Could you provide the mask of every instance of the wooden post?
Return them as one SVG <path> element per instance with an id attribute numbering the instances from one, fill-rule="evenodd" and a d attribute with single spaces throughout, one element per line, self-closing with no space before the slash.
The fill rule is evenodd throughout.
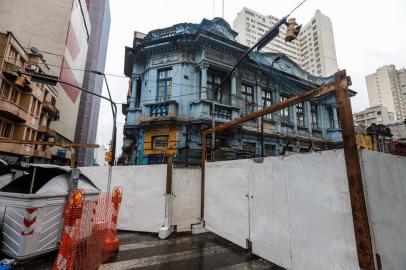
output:
<path id="1" fill-rule="evenodd" d="M 167 173 L 166 190 L 166 194 L 172 194 L 172 187 L 173 163 L 173 156 L 174 155 L 171 154 L 167 155 Z"/>
<path id="2" fill-rule="evenodd" d="M 360 269 L 367 270 L 375 270 L 374 255 L 369 224 L 363 185 L 361 171 L 359 155 L 356 145 L 356 141 L 350 100 L 349 96 L 348 83 L 345 70 L 336 73 L 335 75 L 336 95 L 339 108 L 339 116 L 341 124 L 347 175 L 348 179 L 350 196 L 352 211 L 356 244 Z"/>
<path id="3" fill-rule="evenodd" d="M 204 206 L 205 186 L 205 172 L 206 154 L 207 149 L 206 148 L 206 135 L 204 131 L 201 134 L 201 143 L 202 147 L 201 156 L 202 154 L 201 161 L 201 222 L 203 222 L 204 216 Z"/>

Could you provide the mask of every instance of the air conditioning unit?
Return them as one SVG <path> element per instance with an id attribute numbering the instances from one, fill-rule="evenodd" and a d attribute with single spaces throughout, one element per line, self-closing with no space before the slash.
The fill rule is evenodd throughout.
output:
<path id="1" fill-rule="evenodd" d="M 26 66 L 26 70 L 29 71 L 35 72 L 37 67 L 35 64 L 27 64 Z"/>

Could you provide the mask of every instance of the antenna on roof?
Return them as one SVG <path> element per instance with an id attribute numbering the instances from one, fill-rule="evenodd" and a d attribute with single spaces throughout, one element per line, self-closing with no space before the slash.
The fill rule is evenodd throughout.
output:
<path id="1" fill-rule="evenodd" d="M 215 18 L 215 0 L 212 1 L 212 6 L 213 18 Z"/>
<path id="2" fill-rule="evenodd" d="M 225 5 L 224 4 L 224 0 L 222 0 L 222 17 L 224 20 L 224 9 Z"/>

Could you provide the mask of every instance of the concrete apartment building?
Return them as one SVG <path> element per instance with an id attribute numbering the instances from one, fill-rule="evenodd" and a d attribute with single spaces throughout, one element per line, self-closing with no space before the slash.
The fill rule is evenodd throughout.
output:
<path id="1" fill-rule="evenodd" d="M 80 87 L 82 86 L 85 65 L 90 37 L 91 27 L 87 4 L 84 0 L 61 1 L 47 0 L 0 0 L 0 31 L 5 32 L 9 31 L 13 33 L 26 51 L 33 47 L 40 49 L 40 53 L 46 58 L 50 74 L 57 76 L 62 80 Z M 56 141 L 70 142 L 74 140 L 81 94 L 79 90 L 65 84 L 57 84 L 56 89 L 58 94 L 56 103 L 59 119 L 52 124 L 56 132 Z M 70 158 L 70 150 L 55 146 L 52 150 L 54 156 L 60 158 L 61 164 Z"/>
<path id="2" fill-rule="evenodd" d="M 90 20 L 92 27 L 85 69 L 88 70 L 95 70 L 104 72 L 105 68 L 107 50 L 111 19 L 109 1 L 105 0 L 93 1 L 87 0 Z M 75 140 L 76 143 L 95 143 L 96 139 L 100 105 L 100 98 L 84 92 L 81 95 L 76 127 Z M 85 72 L 83 82 L 83 88 L 88 89 L 98 94 L 102 94 L 103 83 L 104 81 L 103 76 L 88 72 Z M 78 166 L 91 166 L 94 162 L 94 148 L 78 148 L 76 154 Z"/>
<path id="3" fill-rule="evenodd" d="M 0 33 L 0 79 L 0 138 L 4 139 L 34 141 L 47 141 L 55 138 L 56 132 L 52 129 L 56 112 L 56 102 L 58 94 L 57 90 L 52 86 L 42 84 L 30 81 L 29 77 L 19 75 L 19 71 L 30 73 L 36 73 L 49 74 L 49 68 L 45 60 L 40 54 L 34 54 L 26 51 L 19 41 L 10 32 L 6 33 Z M 0 158 L 8 162 L 15 162 L 21 157 L 29 157 L 31 162 L 48 162 L 53 157 L 49 147 L 42 145 L 7 143 L 0 143 Z"/>
<path id="4" fill-rule="evenodd" d="M 402 120 L 406 118 L 406 69 L 397 70 L 394 65 L 387 65 L 377 69 L 375 73 L 366 76 L 366 81 L 369 100 L 370 106 L 382 105 L 388 108 L 388 111 L 394 113 L 397 120 Z"/>
<path id="5" fill-rule="evenodd" d="M 360 112 L 356 113 L 353 114 L 354 124 L 358 126 L 363 126 L 367 127 L 371 125 L 373 123 L 378 124 L 382 124 L 387 125 L 385 124 L 393 123 L 395 120 L 394 113 L 390 112 L 389 112 L 387 108 L 381 105 L 377 106 L 376 106 L 368 108 Z"/>
<path id="6" fill-rule="evenodd" d="M 286 27 L 282 27 L 279 36 L 261 50 L 264 52 L 284 53 L 302 68 L 313 75 L 318 76 L 329 76 L 335 73 L 338 69 L 332 23 L 329 17 L 317 10 L 309 22 L 303 26 L 296 40 L 292 42 L 285 42 L 285 37 Z M 237 41 L 247 46 L 251 46 L 270 28 L 276 23 L 279 19 L 272 15 L 264 15 L 250 9 L 244 7 L 234 20 L 233 24 L 233 28 L 238 34 Z"/>

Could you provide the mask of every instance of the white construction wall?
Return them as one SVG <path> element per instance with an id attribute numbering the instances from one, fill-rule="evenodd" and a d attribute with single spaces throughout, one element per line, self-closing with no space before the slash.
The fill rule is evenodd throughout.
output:
<path id="1" fill-rule="evenodd" d="M 191 231 L 191 224 L 201 223 L 200 222 L 201 213 L 200 215 L 201 193 L 201 172 L 200 168 L 173 168 L 172 187 L 173 198 L 172 203 L 172 225 L 177 225 L 177 232 Z"/>
<path id="2" fill-rule="evenodd" d="M 165 220 L 165 208 L 166 176 L 167 170 L 166 165 L 150 165 L 146 166 L 117 166 L 113 167 L 112 182 L 111 186 L 121 186 L 123 190 L 123 198 L 119 212 L 118 229 L 123 230 L 151 232 L 158 232 Z M 101 190 L 106 191 L 108 175 L 108 166 L 95 166 L 93 167 L 84 167 L 80 168 L 81 172 L 93 181 Z"/>
<path id="3" fill-rule="evenodd" d="M 375 240 L 376 253 L 379 254 L 383 270 L 393 270 L 406 269 L 406 158 L 377 152 L 367 151 L 362 151 L 362 161 L 364 184 L 366 188 L 366 193 L 371 226 L 371 231 Z"/>
<path id="4" fill-rule="evenodd" d="M 208 163 L 206 170 L 206 189 L 205 216 L 206 228 L 244 247 L 247 239 L 251 240 L 253 253 L 258 255 L 287 269 L 359 269 L 358 264 L 347 179 L 342 151 L 328 151 L 319 153 L 281 157 L 271 157 L 258 160 L 243 160 L 223 162 Z"/>
<path id="5" fill-rule="evenodd" d="M 206 228 L 214 232 L 224 238 L 242 247 L 246 248 L 246 239 L 249 239 L 249 220 L 248 197 L 248 182 L 251 177 L 249 176 L 251 160 L 237 160 L 230 162 L 223 162 L 207 163 L 205 172 L 206 176 L 205 187 L 205 203 L 204 216 Z"/>
<path id="6" fill-rule="evenodd" d="M 301 270 L 340 269 L 359 270 L 347 177 L 343 149 L 282 157 L 275 157 L 207 163 L 206 169 L 204 221 L 207 229 L 245 248 L 248 240 L 251 240 L 253 253 L 287 269 Z M 406 158 L 370 151 L 361 151 L 361 164 L 371 230 L 375 251 L 379 255 L 383 270 L 393 270 L 406 269 Z M 123 230 L 157 232 L 165 222 L 166 165 L 154 165 L 150 166 L 135 166 L 113 167 L 112 186 L 122 186 L 124 194 L 119 216 L 118 228 Z M 171 225 L 176 225 L 179 231 L 189 231 L 191 224 L 200 223 L 200 199 L 201 169 L 174 169 L 172 180 L 172 196 L 168 198 L 170 202 Z M 85 167 L 80 170 L 95 182 L 102 190 L 106 190 L 108 167 Z"/>
<path id="7" fill-rule="evenodd" d="M 157 233 L 165 222 L 165 201 L 167 170 L 167 165 L 149 165 L 147 166 L 117 166 L 113 167 L 112 181 L 111 187 L 120 186 L 123 188 L 123 198 L 119 214 L 118 229 L 122 230 L 152 232 Z M 201 186 L 200 182 L 201 172 L 200 168 L 188 169 L 173 168 L 172 187 L 172 197 L 171 216 L 172 225 L 177 225 L 177 232 L 191 231 L 191 224 L 195 224 L 200 222 L 200 206 Z M 88 177 L 103 191 L 107 191 L 108 171 L 108 166 L 95 166 L 91 167 L 80 167 L 81 172 Z"/>

